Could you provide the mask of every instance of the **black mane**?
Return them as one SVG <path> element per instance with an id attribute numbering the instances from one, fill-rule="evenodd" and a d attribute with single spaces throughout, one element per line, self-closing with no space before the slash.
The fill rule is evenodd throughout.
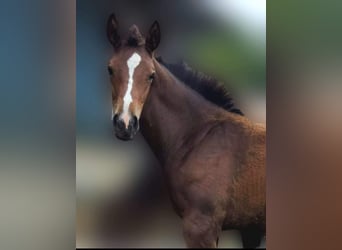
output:
<path id="1" fill-rule="evenodd" d="M 161 57 L 159 57 L 156 59 L 181 81 L 192 89 L 201 94 L 204 98 L 220 107 L 221 107 L 230 112 L 238 114 L 242 116 L 244 115 L 240 109 L 235 106 L 232 98 L 222 84 L 215 79 L 204 74 L 200 72 L 196 71 L 191 68 L 184 62 L 173 64 L 169 64 L 163 61 Z"/>

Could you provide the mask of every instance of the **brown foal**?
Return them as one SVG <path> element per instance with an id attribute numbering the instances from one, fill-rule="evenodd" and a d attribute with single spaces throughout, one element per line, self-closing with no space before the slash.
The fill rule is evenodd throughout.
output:
<path id="1" fill-rule="evenodd" d="M 122 140 L 131 140 L 139 129 L 162 166 L 172 201 L 177 212 L 183 219 L 183 234 L 188 247 L 217 247 L 221 230 L 232 229 L 240 230 L 244 247 L 257 247 L 265 233 L 266 208 L 265 161 L 266 152 L 265 143 L 266 129 L 264 125 L 251 123 L 234 104 L 222 86 L 211 78 L 196 73 L 184 64 L 174 65 L 165 63 L 160 59 L 155 59 L 154 52 L 160 42 L 160 29 L 157 21 L 152 25 L 145 39 L 134 24 L 131 28 L 127 37 L 123 40 L 118 33 L 118 22 L 113 14 L 108 18 L 107 35 L 115 51 L 108 66 L 112 86 L 113 120 L 114 130 L 117 137 Z"/>

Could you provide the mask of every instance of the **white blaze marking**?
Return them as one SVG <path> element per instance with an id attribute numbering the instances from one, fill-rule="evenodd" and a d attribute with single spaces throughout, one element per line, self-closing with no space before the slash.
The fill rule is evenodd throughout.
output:
<path id="1" fill-rule="evenodd" d="M 137 53 L 133 53 L 133 55 L 128 59 L 127 64 L 129 72 L 128 86 L 125 94 L 123 100 L 123 113 L 121 114 L 121 118 L 122 118 L 126 126 L 126 128 L 128 127 L 130 116 L 129 111 L 129 107 L 132 102 L 132 97 L 131 93 L 133 86 L 133 77 L 135 68 L 140 64 L 141 58 Z"/>

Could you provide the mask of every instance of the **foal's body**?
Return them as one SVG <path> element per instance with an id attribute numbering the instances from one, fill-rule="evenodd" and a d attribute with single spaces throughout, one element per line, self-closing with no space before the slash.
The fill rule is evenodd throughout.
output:
<path id="1" fill-rule="evenodd" d="M 131 140 L 139 129 L 139 118 L 142 133 L 162 165 L 173 203 L 178 213 L 183 219 L 183 229 L 186 242 L 188 247 L 216 247 L 221 229 L 241 229 L 244 247 L 255 247 L 259 245 L 261 235 L 265 233 L 265 128 L 261 125 L 252 124 L 233 104 L 223 88 L 216 82 L 193 75 L 189 75 L 184 79 L 169 67 L 155 59 L 154 52 L 160 43 L 160 28 L 158 22 L 153 23 L 145 39 L 135 24 L 130 29 L 127 39 L 122 39 L 119 34 L 118 23 L 113 13 L 107 21 L 107 36 L 115 51 L 108 64 L 108 70 L 112 87 L 112 104 L 114 133 L 120 140 Z"/>
<path id="2" fill-rule="evenodd" d="M 256 247 L 260 242 L 260 238 L 265 231 L 265 126 L 254 124 L 243 116 L 229 112 L 204 99 L 201 95 L 189 88 L 172 75 L 164 66 L 154 59 L 154 64 L 156 71 L 156 78 L 145 104 L 141 119 L 141 130 L 143 135 L 163 167 L 173 203 L 177 212 L 184 219 L 183 226 L 184 234 L 188 247 L 216 247 L 221 229 L 241 229 L 244 246 Z"/>

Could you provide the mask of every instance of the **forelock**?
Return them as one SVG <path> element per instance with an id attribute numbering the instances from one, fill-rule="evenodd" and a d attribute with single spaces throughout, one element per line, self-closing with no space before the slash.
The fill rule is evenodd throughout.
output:
<path id="1" fill-rule="evenodd" d="M 141 46 L 145 44 L 145 40 L 141 33 L 140 33 L 139 29 L 136 25 L 132 25 L 129 30 L 129 32 L 128 37 L 126 41 L 126 45 L 132 47 L 137 47 Z"/>

